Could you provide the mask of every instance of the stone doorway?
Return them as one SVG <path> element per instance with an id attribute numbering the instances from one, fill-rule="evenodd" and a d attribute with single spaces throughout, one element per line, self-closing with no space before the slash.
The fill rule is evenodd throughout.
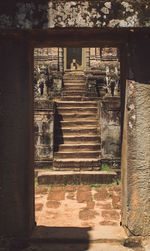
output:
<path id="1" fill-rule="evenodd" d="M 65 72 L 72 71 L 76 72 L 85 71 L 87 68 L 89 61 L 89 48 L 82 48 L 78 47 L 74 48 L 69 47 L 67 48 L 63 48 L 63 58 L 64 62 L 63 67 Z"/>
<path id="2" fill-rule="evenodd" d="M 82 59 L 83 61 L 82 56 L 82 48 L 68 48 L 66 49 L 67 65 L 67 69 L 72 70 L 79 70 L 83 69 L 82 64 L 83 66 Z"/>
<path id="3" fill-rule="evenodd" d="M 37 225 L 46 225 L 50 227 L 86 227 L 95 228 L 110 227 L 114 226 L 119 228 L 120 224 L 121 200 L 121 191 L 120 178 L 116 175 L 120 176 L 120 150 L 115 150 L 118 158 L 112 159 L 112 150 L 121 148 L 120 139 L 120 92 L 119 81 L 120 63 L 118 55 L 117 48 L 86 48 L 90 53 L 88 58 L 89 66 L 79 73 L 78 65 L 82 64 L 82 54 L 85 48 L 73 48 L 61 49 L 56 47 L 39 49 L 35 50 L 35 65 L 37 68 L 38 81 L 35 85 L 35 107 L 36 151 L 35 153 L 37 169 L 36 170 L 37 178 L 35 198 L 36 198 L 35 209 Z M 60 68 L 60 54 L 63 50 L 69 52 L 68 61 L 71 62 L 76 56 L 77 68 L 71 68 L 71 63 L 68 73 L 64 66 Z M 101 142 L 103 142 L 103 151 L 104 156 L 110 159 L 111 169 L 101 157 Z M 113 131 L 117 131 L 118 142 L 112 141 Z M 113 92 L 111 90 L 111 83 L 116 81 L 116 85 Z M 44 90 L 38 93 L 36 86 Z M 42 59 L 45 55 L 45 64 L 43 64 Z M 108 145 L 104 143 L 109 138 Z M 101 108 L 102 100 L 105 105 Z M 103 137 L 100 138 L 100 129 Z M 102 116 L 100 118 L 100 108 Z M 74 174 L 69 173 L 72 170 Z M 103 124 L 99 122 L 103 120 Z M 55 102 L 55 109 L 53 105 Z M 98 178 L 93 179 L 94 176 Z"/>
<path id="4" fill-rule="evenodd" d="M 106 43 L 120 44 L 123 49 L 123 61 L 125 66 L 123 70 L 124 74 L 124 91 L 123 95 L 125 99 L 124 111 L 123 154 L 122 169 L 124 174 L 123 177 L 123 225 L 129 230 L 130 234 L 146 236 L 150 235 L 149 213 L 150 204 L 148 199 L 149 189 L 149 122 L 149 95 L 150 87 L 149 83 L 150 75 L 149 67 L 150 63 L 149 36 L 149 24 L 147 19 L 148 11 L 142 8 L 142 2 L 138 2 L 138 8 L 133 4 L 128 6 L 122 2 L 107 3 L 107 10 L 105 1 L 98 7 L 91 2 L 86 2 L 81 5 L 77 3 L 77 9 L 71 8 L 67 19 L 61 19 L 58 15 L 59 10 L 63 16 L 62 10 L 68 9 L 68 2 L 62 6 L 59 2 L 53 5 L 50 2 L 51 8 L 45 4 L 42 9 L 40 4 L 32 5 L 31 15 L 29 15 L 30 5 L 23 3 L 17 1 L 15 6 L 11 4 L 8 12 L 7 9 L 7 2 L 2 6 L 1 15 L 1 19 L 5 21 L 1 23 L 1 83 L 2 103 L 1 103 L 3 114 L 1 132 L 2 137 L 1 142 L 2 149 L 1 154 L 2 179 L 1 192 L 1 223 L 0 230 L 2 235 L 13 235 L 24 237 L 29 234 L 34 225 L 33 200 L 33 133 L 33 125 L 32 120 L 33 116 L 32 75 L 32 52 L 33 46 L 62 46 L 66 47 L 72 44 L 74 47 L 83 46 L 93 46 Z M 74 10 L 79 18 L 76 24 L 72 14 Z M 87 8 L 87 15 L 85 20 L 83 20 L 83 9 Z M 37 17 L 47 17 L 41 22 Z M 93 10 L 96 11 L 96 18 L 93 19 Z M 110 13 L 107 16 L 107 22 L 104 21 L 106 17 L 105 13 Z M 115 6 L 117 8 L 119 15 L 115 13 Z M 19 18 L 24 16 L 24 21 Z M 73 2 L 69 2 L 70 7 Z M 78 23 L 80 19 L 83 23 Z M 12 117 L 12 113 L 17 115 Z M 137 21 L 130 22 L 132 19 Z M 134 15 L 137 9 L 136 17 Z M 150 8 L 147 4 L 146 8 Z"/>

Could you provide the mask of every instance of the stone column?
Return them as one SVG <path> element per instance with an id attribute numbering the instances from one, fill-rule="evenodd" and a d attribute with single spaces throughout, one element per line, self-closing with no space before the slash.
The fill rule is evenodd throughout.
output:
<path id="1" fill-rule="evenodd" d="M 128 75 L 126 79 L 126 96 L 125 101 L 124 124 L 124 128 L 122 150 L 122 180 L 123 184 L 122 195 L 122 215 L 123 213 L 122 220 L 123 225 L 127 230 L 129 234 L 137 236 L 139 235 L 144 236 L 150 235 L 150 69 L 150 47 L 149 49 L 150 40 L 148 36 L 144 36 L 144 34 L 140 34 L 129 40 L 128 55 Z"/>
<path id="2" fill-rule="evenodd" d="M 25 41 L 17 35 L 8 37 L 2 37 L 0 40 L 0 114 L 0 132 L 1 136 L 0 145 L 0 219 L 0 235 L 7 236 L 11 236 L 23 238 L 27 237 L 34 225 L 34 207 L 33 196 L 34 192 L 33 153 L 33 105 L 32 70 L 32 51 L 27 41 Z"/>
<path id="3" fill-rule="evenodd" d="M 35 107 L 34 113 L 34 117 L 35 137 L 35 143 L 34 147 L 35 151 L 35 157 L 34 166 L 37 168 L 52 168 L 53 159 L 54 143 L 53 145 L 54 131 L 54 107 L 53 103 L 48 100 L 40 100 L 40 99 L 35 101 L 34 107 Z"/>
<path id="4" fill-rule="evenodd" d="M 85 48 L 85 69 L 87 72 L 90 68 L 90 48 Z"/>
<path id="5" fill-rule="evenodd" d="M 58 70 L 61 72 L 65 71 L 64 70 L 64 63 L 63 56 L 64 58 L 63 48 L 60 48 L 59 46 L 58 51 L 58 58 L 59 64 L 58 62 L 59 68 Z"/>

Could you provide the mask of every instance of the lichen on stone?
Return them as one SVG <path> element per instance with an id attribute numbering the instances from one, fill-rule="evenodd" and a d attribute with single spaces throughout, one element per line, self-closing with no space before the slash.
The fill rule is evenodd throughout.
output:
<path id="1" fill-rule="evenodd" d="M 150 4 L 149 0 L 138 1 L 130 0 L 119 1 L 119 0 L 110 1 L 106 0 L 97 2 L 98 1 L 48 1 L 43 3 L 39 1 L 35 2 L 31 0 L 27 2 L 17 0 L 16 6 L 10 5 L 6 15 L 7 8 L 0 8 L 0 29 L 15 28 L 27 29 L 38 28 L 42 28 L 67 27 L 112 27 L 110 28 L 119 27 L 150 27 Z"/>

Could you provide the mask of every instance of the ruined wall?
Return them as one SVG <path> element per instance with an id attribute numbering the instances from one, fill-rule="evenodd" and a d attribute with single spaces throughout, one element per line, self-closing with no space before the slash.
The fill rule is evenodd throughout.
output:
<path id="1" fill-rule="evenodd" d="M 101 70 L 105 71 L 107 65 L 113 64 L 114 65 L 118 65 L 119 57 L 119 51 L 117 48 L 109 47 L 99 47 L 94 48 L 89 48 L 90 52 L 89 53 L 89 59 L 88 57 L 89 65 L 91 70 Z M 52 47 L 50 48 L 35 48 L 34 51 L 34 65 L 36 68 L 45 65 L 48 67 L 49 71 L 50 72 L 59 70 L 59 62 L 62 55 L 59 52 L 59 48 L 57 47 Z M 63 52 L 63 58 L 64 56 L 64 48 L 62 48 Z"/>
<path id="2" fill-rule="evenodd" d="M 46 65 L 48 68 L 49 72 L 53 70 L 57 71 L 58 69 L 59 55 L 58 48 L 56 47 L 52 47 L 50 48 L 35 48 L 34 51 L 34 65 L 37 69 L 38 65 L 40 67 L 44 65 Z"/>
<path id="3" fill-rule="evenodd" d="M 118 64 L 119 58 L 119 49 L 111 47 L 101 47 L 97 48 L 90 48 L 90 69 L 93 70 L 98 70 L 105 71 L 107 66 L 111 65 L 111 64 L 115 66 L 119 67 L 119 62 Z"/>
<path id="4" fill-rule="evenodd" d="M 43 28 L 44 29 L 58 27 L 100 27 L 105 28 L 134 27 L 150 27 L 150 3 L 148 0 L 144 0 L 137 1 L 131 0 L 117 1 L 119 0 L 112 1 L 108 0 L 100 1 L 51 1 L 45 0 L 41 5 L 41 1 L 36 1 L 32 0 L 23 2 L 18 0 L 10 3 L 11 2 L 7 0 L 1 4 L 0 13 L 0 28 L 5 29 L 12 29 L 16 28 L 25 29 Z"/>

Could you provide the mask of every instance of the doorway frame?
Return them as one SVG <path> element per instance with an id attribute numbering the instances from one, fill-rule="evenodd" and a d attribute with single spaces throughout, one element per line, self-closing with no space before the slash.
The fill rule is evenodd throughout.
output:
<path id="1" fill-rule="evenodd" d="M 77 68 L 77 71 L 82 71 L 86 70 L 87 61 L 90 60 L 86 57 L 88 49 L 89 48 L 83 48 L 82 46 L 82 64 L 80 69 L 78 70 Z M 67 48 L 72 48 L 70 47 L 65 47 L 64 49 L 63 47 L 64 53 L 64 72 L 69 71 L 71 71 L 71 69 L 68 69 L 67 66 Z M 79 48 L 81 48 L 80 46 Z"/>
<path id="2" fill-rule="evenodd" d="M 84 60 L 85 70 L 88 70 L 89 60 L 89 48 L 95 47 L 115 47 L 119 48 L 120 54 L 120 79 L 121 87 L 120 85 L 121 97 L 121 147 L 122 149 L 123 136 L 124 132 L 123 131 L 124 109 L 125 101 L 126 77 L 126 44 L 128 37 L 128 31 L 121 33 L 121 36 L 117 31 L 112 31 L 108 33 L 102 30 L 96 29 L 82 29 L 71 29 L 63 28 L 65 29 L 52 30 L 48 32 L 47 36 L 43 36 L 46 38 L 46 41 L 40 39 L 37 31 L 36 37 L 34 33 L 34 39 L 32 43 L 33 48 L 56 47 L 64 48 L 64 72 L 66 69 L 66 47 L 73 48 L 80 47 L 84 53 L 85 62 Z M 127 192 L 126 183 L 126 170 L 122 168 L 122 162 L 121 165 L 121 173 L 124 172 L 121 179 L 122 193 L 124 196 Z M 64 32 L 65 34 L 63 37 L 64 39 L 60 41 L 60 37 Z M 126 158 L 126 152 L 123 157 Z M 123 213 L 126 213 L 125 208 Z M 125 199 L 122 200 L 126 203 Z M 122 155 L 121 157 L 121 163 L 122 161 Z M 33 197 L 33 198 L 35 202 L 35 198 Z M 121 211 L 122 211 L 122 206 Z"/>
<path id="3" fill-rule="evenodd" d="M 121 33 L 114 31 L 109 32 L 99 29 L 84 29 L 80 28 L 74 29 L 63 28 L 65 29 L 60 29 L 23 31 L 24 32 L 16 31 L 10 32 L 8 37 L 5 33 L 3 37 L 4 41 L 3 50 L 7 51 L 9 44 L 7 40 L 12 38 L 9 49 L 12 53 L 11 62 L 10 59 L 10 55 L 6 54 L 5 59 L 8 63 L 14 62 L 14 55 L 18 55 L 16 64 L 14 64 L 15 69 L 15 73 L 10 71 L 12 75 L 18 76 L 18 81 L 13 77 L 13 87 L 17 88 L 17 108 L 21 103 L 23 99 L 24 103 L 23 109 L 19 111 L 23 122 L 27 117 L 28 127 L 27 129 L 24 124 L 22 133 L 26 135 L 30 147 L 28 151 L 24 151 L 24 144 L 16 141 L 16 147 L 19 147 L 23 153 L 22 159 L 20 161 L 18 154 L 15 160 L 11 173 L 7 172 L 7 169 L 3 169 L 5 181 L 5 188 L 8 184 L 8 190 L 5 191 L 4 196 L 9 192 L 15 196 L 3 201 L 3 208 L 7 208 L 8 213 L 7 218 L 7 222 L 10 222 L 10 219 L 18 220 L 18 208 L 15 207 L 12 216 L 12 211 L 10 212 L 11 205 L 16 201 L 15 197 L 16 196 L 15 191 L 19 191 L 18 198 L 19 202 L 22 206 L 19 212 L 20 214 L 18 225 L 14 224 L 10 230 L 9 223 L 6 227 L 5 218 L 4 216 L 0 229 L 2 234 L 7 234 L 7 233 L 18 236 L 26 236 L 30 235 L 35 227 L 34 204 L 35 206 L 34 181 L 34 165 L 33 161 L 34 151 L 34 147 L 33 143 L 34 139 L 34 130 L 33 119 L 34 115 L 33 92 L 33 68 L 34 64 L 33 59 L 33 52 L 34 48 L 42 47 L 85 47 L 83 48 L 107 46 L 114 47 L 119 47 L 121 51 L 124 51 L 127 38 L 127 34 L 125 32 Z M 12 86 L 8 80 L 8 94 L 5 101 L 9 102 L 11 95 L 10 91 Z M 20 65 L 25 70 L 24 74 L 28 76 L 25 80 L 18 71 Z M 14 175 L 16 182 L 12 184 L 11 189 L 9 186 L 12 172 Z M 22 86 L 25 88 L 25 93 L 21 92 L 19 88 Z M 125 67 L 123 65 L 123 73 L 126 77 L 126 71 L 124 71 Z M 124 81 L 122 83 L 123 89 L 125 88 Z M 124 65 L 125 57 L 121 63 Z M 7 146 L 5 149 L 5 153 L 7 153 Z M 3 87 L 6 81 L 3 81 Z M 26 117 L 24 116 L 24 112 L 26 112 Z M 27 103 L 28 105 L 28 109 L 26 109 Z M 9 119 L 11 119 L 11 115 L 9 115 Z M 8 164 L 6 168 L 10 168 Z M 13 45 L 16 45 L 15 50 Z M 21 56 L 24 51 L 23 57 Z M 10 101 L 13 102 L 14 98 Z M 20 47 L 17 47 L 19 43 Z M 24 68 L 24 62 L 26 63 Z M 19 164 L 23 162 L 23 165 Z M 15 171 L 19 169 L 19 172 Z M 21 54 L 20 56 L 18 50 Z M 7 75 L 6 80 L 7 82 Z"/>

